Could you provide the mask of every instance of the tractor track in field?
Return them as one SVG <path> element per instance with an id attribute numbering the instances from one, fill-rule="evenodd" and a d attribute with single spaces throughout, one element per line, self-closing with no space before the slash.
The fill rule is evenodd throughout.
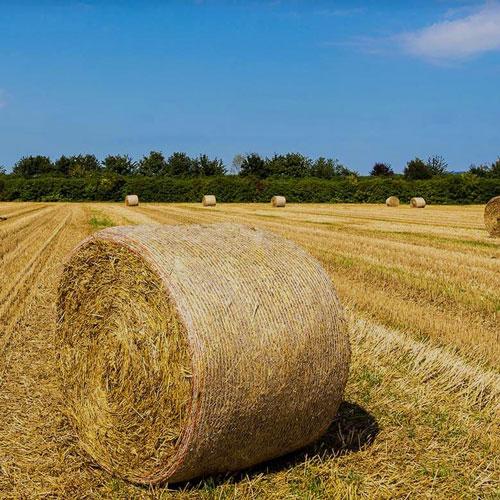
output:
<path id="1" fill-rule="evenodd" d="M 20 233 L 27 228 L 30 228 L 32 223 L 37 220 L 41 218 L 48 213 L 53 212 L 57 210 L 57 206 L 46 206 L 36 210 L 32 210 L 25 212 L 26 216 L 18 218 L 12 219 L 8 219 L 0 225 L 0 238 L 3 239 L 7 237 L 12 233 L 15 232 L 16 234 Z"/>
<path id="2" fill-rule="evenodd" d="M 0 359 L 4 361 L 6 351 L 10 342 L 13 330 L 12 326 L 16 324 L 18 317 L 18 313 L 23 303 L 25 303 L 35 290 L 34 286 L 36 278 L 43 269 L 50 256 L 50 250 L 56 243 L 63 230 L 71 222 L 72 212 L 69 212 L 59 224 L 54 229 L 41 246 L 25 266 L 21 272 L 17 274 L 18 279 L 13 281 L 12 285 L 5 290 L 0 298 L 0 323 L 2 323 L 2 332 L 0 332 Z M 2 376 L 8 363 L 2 362 L 2 367 L 0 373 Z M 3 380 L 0 376 L 0 386 Z M 29 289 L 30 284 L 33 288 Z"/>
<path id="3" fill-rule="evenodd" d="M 5 269 L 9 269 L 8 267 L 11 262 L 17 258 L 19 254 L 26 250 L 33 242 L 46 225 L 56 210 L 54 206 L 49 212 L 37 213 L 37 217 L 31 217 L 21 226 L 15 228 L 15 234 L 9 234 L 13 232 L 13 229 L 7 234 L 0 233 L 0 263 Z"/>
<path id="4" fill-rule="evenodd" d="M 411 219 L 393 214 L 385 214 L 378 212 L 376 216 L 365 215 L 359 212 L 351 211 L 347 208 L 343 207 L 342 208 L 333 206 L 331 211 L 316 211 L 300 210 L 300 213 L 305 215 L 321 216 L 339 219 L 358 220 L 362 222 L 403 223 L 407 225 L 442 227 L 471 230 L 482 229 L 482 224 L 479 223 L 473 227 L 457 222 L 453 214 L 443 212 L 439 212 L 439 217 L 436 213 L 430 216 L 426 213 L 423 214 L 429 218 Z M 288 213 L 299 213 L 298 211 L 293 210 L 293 205 Z M 418 209 L 407 209 L 412 211 L 411 213 L 421 213 L 414 211 Z M 387 210 L 393 210 L 395 209 L 387 207 Z M 422 215 L 415 215 L 414 217 L 422 217 Z"/>
<path id="5" fill-rule="evenodd" d="M 30 213 L 33 212 L 39 211 L 52 205 L 44 204 L 42 205 L 30 206 L 21 208 L 17 210 L 10 212 L 2 212 L 0 215 L 7 217 L 4 225 L 10 221 L 18 219 L 17 218 Z"/>

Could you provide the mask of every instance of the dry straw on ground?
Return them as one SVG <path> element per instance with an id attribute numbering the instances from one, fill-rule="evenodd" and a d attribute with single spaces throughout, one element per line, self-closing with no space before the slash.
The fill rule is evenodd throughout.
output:
<path id="1" fill-rule="evenodd" d="M 216 199 L 215 195 L 204 195 L 202 201 L 203 206 L 216 206 Z"/>
<path id="2" fill-rule="evenodd" d="M 394 196 L 391 196 L 386 199 L 386 205 L 390 207 L 398 207 L 400 203 L 400 201 L 398 197 Z"/>
<path id="3" fill-rule="evenodd" d="M 138 206 L 139 204 L 139 200 L 137 195 L 127 195 L 125 198 L 125 205 L 128 206 Z"/>
<path id="4" fill-rule="evenodd" d="M 491 236 L 500 236 L 500 196 L 496 196 L 489 201 L 486 205 L 484 215 L 484 219 L 485 225 L 487 230 Z"/>
<path id="5" fill-rule="evenodd" d="M 271 200 L 271 205 L 274 207 L 285 207 L 286 203 L 286 198 L 283 196 L 273 196 Z"/>
<path id="6" fill-rule="evenodd" d="M 327 428 L 338 409 L 346 381 L 350 355 L 344 315 L 330 279 L 316 260 L 295 244 L 272 233 L 234 224 L 167 226 L 154 225 L 114 227 L 96 233 L 77 248 L 66 265 L 59 292 L 58 331 L 62 387 L 69 414 L 84 449 L 108 471 L 139 483 L 176 482 L 216 472 L 238 470 L 301 447 L 317 439 Z"/>
<path id="7" fill-rule="evenodd" d="M 410 206 L 413 208 L 425 208 L 426 204 L 426 202 L 424 198 L 420 197 L 415 197 L 410 199 Z"/>

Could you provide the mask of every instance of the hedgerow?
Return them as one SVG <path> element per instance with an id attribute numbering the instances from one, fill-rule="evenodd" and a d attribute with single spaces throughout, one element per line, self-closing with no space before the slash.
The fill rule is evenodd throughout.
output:
<path id="1" fill-rule="evenodd" d="M 492 197 L 500 194 L 500 178 L 483 178 L 468 174 L 437 176 L 427 180 L 409 180 L 400 176 L 388 177 L 360 177 L 350 176 L 327 180 L 315 178 L 285 179 L 268 178 L 264 179 L 242 176 L 199 177 L 189 178 L 100 175 L 79 178 L 44 176 L 33 178 L 5 176 L 0 184 L 0 201 L 122 201 L 126 194 L 135 193 L 143 202 L 199 202 L 204 194 L 215 194 L 219 202 L 268 202 L 273 195 L 284 195 L 289 202 L 322 202 L 383 203 L 388 196 L 397 195 L 404 204 L 413 196 L 423 196 L 429 204 L 462 204 L 485 203 Z"/>

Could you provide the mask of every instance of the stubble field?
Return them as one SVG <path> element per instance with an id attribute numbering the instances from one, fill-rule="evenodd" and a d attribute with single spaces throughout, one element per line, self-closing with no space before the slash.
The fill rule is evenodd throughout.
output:
<path id="1" fill-rule="evenodd" d="M 223 204 L 211 209 L 192 204 L 146 204 L 130 208 L 120 204 L 0 203 L 0 215 L 8 217 L 0 226 L 0 498 L 64 497 L 69 498 L 408 498 L 497 498 L 500 493 L 499 457 L 500 453 L 500 239 L 491 239 L 483 228 L 483 206 L 408 208 L 390 208 L 379 205 L 290 205 L 278 210 L 262 204 Z M 353 354 L 351 373 L 340 414 L 325 437 L 307 449 L 229 477 L 218 477 L 181 485 L 151 489 L 131 485 L 105 474 L 78 446 L 77 440 L 62 414 L 58 388 L 54 342 L 55 296 L 64 258 L 79 241 L 94 231 L 112 225 L 152 223 L 175 224 L 220 222 L 231 221 L 259 226 L 294 240 L 320 260 L 332 279 L 348 314 Z"/>

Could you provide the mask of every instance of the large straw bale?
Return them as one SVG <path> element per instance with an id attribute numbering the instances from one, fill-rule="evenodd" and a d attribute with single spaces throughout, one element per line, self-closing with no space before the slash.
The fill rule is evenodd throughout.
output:
<path id="1" fill-rule="evenodd" d="M 139 204 L 139 200 L 137 195 L 127 195 L 125 198 L 125 205 L 128 206 L 138 206 Z"/>
<path id="2" fill-rule="evenodd" d="M 216 206 L 216 199 L 215 195 L 204 195 L 202 201 L 203 206 Z"/>
<path id="3" fill-rule="evenodd" d="M 274 207 L 285 207 L 286 203 L 286 198 L 283 196 L 273 196 L 271 200 L 271 205 Z"/>
<path id="4" fill-rule="evenodd" d="M 234 224 L 173 226 L 150 225 L 107 228 L 89 237 L 74 250 L 65 267 L 59 290 L 57 336 L 63 397 L 82 446 L 96 462 L 112 473 L 139 483 L 177 482 L 212 473 L 238 470 L 300 448 L 317 439 L 327 428 L 337 412 L 347 378 L 350 352 L 343 311 L 330 279 L 319 263 L 295 244 L 272 233 Z"/>
<path id="5" fill-rule="evenodd" d="M 400 201 L 398 197 L 394 196 L 391 196 L 386 199 L 386 205 L 389 207 L 398 207 L 400 203 Z"/>
<path id="6" fill-rule="evenodd" d="M 410 201 L 410 206 L 413 208 L 425 208 L 426 204 L 426 202 L 424 198 L 420 197 L 412 197 Z"/>
<path id="7" fill-rule="evenodd" d="M 485 225 L 487 230 L 491 236 L 500 236 L 500 196 L 496 196 L 490 200 L 486 205 L 484 215 L 484 219 Z"/>

